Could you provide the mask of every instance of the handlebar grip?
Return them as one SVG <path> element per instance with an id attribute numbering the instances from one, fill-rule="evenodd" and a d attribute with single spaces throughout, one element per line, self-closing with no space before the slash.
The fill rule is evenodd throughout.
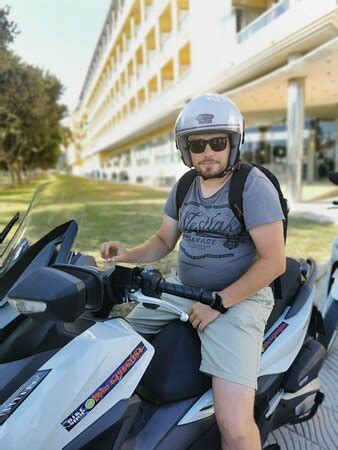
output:
<path id="1" fill-rule="evenodd" d="M 205 290 L 198 288 L 164 281 L 160 281 L 158 285 L 158 290 L 161 293 L 165 293 L 170 294 L 197 301 L 210 306 L 214 304 L 215 300 L 215 293 L 209 290 Z"/>

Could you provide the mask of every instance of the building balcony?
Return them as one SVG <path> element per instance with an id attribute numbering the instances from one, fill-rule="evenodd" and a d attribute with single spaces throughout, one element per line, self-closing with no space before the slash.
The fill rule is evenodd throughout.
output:
<path id="1" fill-rule="evenodd" d="M 316 46 L 320 45 L 327 40 L 336 36 L 337 31 L 335 27 L 337 24 L 337 5 L 336 0 L 322 0 L 318 1 L 308 0 L 282 0 L 271 8 L 267 10 L 246 26 L 237 33 L 237 38 L 238 46 L 237 51 L 240 60 L 247 60 L 260 53 L 268 50 L 281 56 L 296 52 L 305 52 Z"/>
<path id="2" fill-rule="evenodd" d="M 118 96 L 115 96 L 114 101 L 108 112 L 102 115 L 102 107 L 111 88 L 111 84 L 106 86 L 98 100 L 97 105 L 90 115 L 92 119 L 99 113 L 102 118 L 98 118 L 90 133 L 90 137 L 95 136 L 105 121 L 109 121 L 122 107 L 127 102 L 132 98 L 151 81 L 156 77 L 157 68 L 162 68 L 161 85 L 156 84 L 156 88 L 150 85 L 149 94 L 149 100 L 153 100 L 156 97 L 163 91 L 171 88 L 175 82 L 173 70 L 173 67 L 169 67 L 170 70 L 165 70 L 166 65 L 171 61 L 174 56 L 178 54 L 179 72 L 178 82 L 183 77 L 187 77 L 189 73 L 191 63 L 190 56 L 190 46 L 187 42 L 187 34 L 182 32 L 177 35 L 173 35 L 169 36 L 161 53 L 158 53 L 154 51 L 148 52 L 148 65 L 142 64 L 138 64 L 137 69 L 137 76 L 133 76 L 133 82 L 128 86 L 126 84 L 124 89 L 120 88 L 118 92 Z M 142 111 L 142 107 L 147 103 L 141 101 L 137 112 Z"/>
<path id="3" fill-rule="evenodd" d="M 127 51 L 123 51 L 119 61 L 116 65 L 114 71 L 111 75 L 110 80 L 100 92 L 93 104 L 91 115 L 93 118 L 100 107 L 110 89 L 112 84 L 120 77 L 122 72 L 124 71 L 136 52 L 138 62 L 137 77 L 141 78 L 146 67 L 144 63 L 140 63 L 140 58 L 144 59 L 142 54 L 141 58 L 138 54 L 143 43 L 154 28 L 154 24 L 158 19 L 163 8 L 168 2 L 168 0 L 163 0 L 152 3 L 147 9 L 147 13 L 144 24 L 138 24 L 134 39 L 130 39 Z M 117 28 L 113 32 L 110 43 L 101 57 L 98 67 L 96 71 L 95 80 L 86 91 L 86 98 L 89 98 L 89 91 L 93 91 L 99 80 L 102 75 L 102 71 L 107 61 L 111 56 L 111 52 L 115 44 L 116 39 L 126 18 L 126 14 L 131 10 L 131 0 L 127 0 L 126 4 L 120 19 L 117 24 Z M 151 66 L 156 59 L 157 50 L 150 46 L 148 49 L 148 57 L 147 66 Z M 173 37 L 172 33 L 167 33 L 165 45 L 167 47 L 167 43 Z M 185 22 L 180 29 L 180 33 L 187 30 L 187 26 Z M 164 52 L 163 46 L 158 51 Z M 187 10 L 185 16 L 189 16 Z"/>
<path id="4" fill-rule="evenodd" d="M 192 90 L 197 88 L 191 84 L 190 77 L 184 77 L 180 80 L 178 80 L 172 88 L 167 90 L 160 95 L 152 96 L 152 99 L 142 105 L 140 109 L 135 111 L 132 115 L 128 116 L 113 129 L 108 133 L 96 140 L 95 145 L 84 148 L 83 155 L 84 158 L 104 150 L 112 150 L 126 144 L 142 134 L 151 132 L 153 130 L 167 125 L 170 126 L 174 123 L 178 112 L 181 108 L 182 100 L 192 95 Z"/>
<path id="5" fill-rule="evenodd" d="M 87 99 L 90 98 L 92 92 L 97 84 L 98 80 L 101 76 L 102 70 L 115 44 L 117 36 L 119 35 L 120 31 L 128 16 L 131 8 L 133 4 L 134 0 L 126 0 L 121 8 L 120 12 L 114 25 L 114 29 L 109 39 L 104 48 L 100 57 L 95 64 L 93 61 L 91 70 L 93 74 L 87 85 L 83 95 L 82 104 L 86 104 Z M 96 48 L 95 52 L 96 54 L 97 50 Z"/>
<path id="6" fill-rule="evenodd" d="M 222 30 L 228 41 L 224 39 L 224 45 L 226 57 L 217 69 L 212 75 L 212 80 L 208 83 L 212 90 L 223 92 L 231 92 L 246 83 L 252 82 L 256 78 L 264 76 L 287 65 L 294 58 L 304 55 L 329 42 L 337 36 L 338 20 L 338 10 L 336 0 L 283 0 L 262 14 L 246 26 L 242 28 L 238 27 L 238 16 L 235 8 L 222 25 Z M 233 0 L 233 5 L 237 7 L 240 3 L 244 11 L 246 4 L 249 0 Z M 242 23 L 246 22 L 245 17 Z"/>
<path id="7" fill-rule="evenodd" d="M 241 43 L 250 38 L 254 34 L 272 22 L 281 15 L 290 9 L 290 0 L 283 0 L 267 10 L 248 25 L 243 28 L 238 34 L 238 42 Z"/>

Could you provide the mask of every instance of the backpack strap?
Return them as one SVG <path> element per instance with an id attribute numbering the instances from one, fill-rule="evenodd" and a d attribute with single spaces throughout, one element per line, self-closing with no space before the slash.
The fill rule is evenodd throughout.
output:
<path id="1" fill-rule="evenodd" d="M 253 169 L 254 165 L 247 163 L 240 162 L 237 168 L 234 172 L 231 181 L 229 195 L 229 203 L 232 210 L 235 216 L 239 221 L 242 227 L 242 234 L 245 234 L 247 230 L 246 228 L 244 215 L 243 208 L 243 193 L 246 180 L 251 170 Z M 273 291 L 274 297 L 276 299 L 282 299 L 282 289 L 280 276 L 271 283 L 271 287 Z"/>
<path id="2" fill-rule="evenodd" d="M 239 162 L 237 167 L 232 176 L 231 181 L 229 195 L 229 203 L 232 211 L 242 225 L 243 234 L 245 234 L 247 230 L 246 229 L 243 210 L 243 193 L 246 180 L 250 172 L 254 166 L 248 163 Z M 193 169 L 184 174 L 180 179 L 177 186 L 176 197 L 176 204 L 177 218 L 179 215 L 179 211 L 182 205 L 190 187 L 197 175 L 197 171 Z M 282 296 L 281 281 L 279 276 L 271 285 L 273 290 L 275 299 L 280 299 Z"/>
<path id="3" fill-rule="evenodd" d="M 197 175 L 197 170 L 193 169 L 189 171 L 183 174 L 183 175 L 180 179 L 177 186 L 176 197 L 176 205 L 177 217 L 179 217 L 179 211 L 182 205 L 190 187 Z"/>
<path id="4" fill-rule="evenodd" d="M 248 163 L 239 162 L 239 163 L 232 176 L 230 184 L 229 197 L 229 204 L 232 211 L 235 216 L 239 221 L 242 227 L 243 235 L 246 231 L 245 220 L 243 210 L 243 193 L 246 180 L 250 172 L 254 166 Z"/>

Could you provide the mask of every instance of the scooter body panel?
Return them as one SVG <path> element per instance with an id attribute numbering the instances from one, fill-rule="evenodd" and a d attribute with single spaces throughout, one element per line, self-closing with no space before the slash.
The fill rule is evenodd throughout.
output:
<path id="1" fill-rule="evenodd" d="M 20 314 L 21 313 L 17 312 L 14 308 L 13 309 L 9 303 L 4 303 L 2 307 L 0 307 L 0 332 L 5 329 L 6 325 L 7 326 L 17 318 Z"/>
<path id="2" fill-rule="evenodd" d="M 126 440 L 122 446 L 122 450 L 147 450 L 151 449 L 166 450 L 182 450 L 190 448 L 197 441 L 215 424 L 216 420 L 214 415 L 207 417 L 198 421 L 182 424 L 179 422 L 181 417 L 189 410 L 193 409 L 193 405 L 198 401 L 198 396 L 188 399 L 175 402 L 170 402 L 159 405 L 139 432 Z M 214 449 L 220 449 L 220 447 L 211 446 Z M 219 438 L 218 430 L 215 438 Z"/>
<path id="3" fill-rule="evenodd" d="M 327 276 L 326 277 L 324 291 L 324 295 L 329 298 L 330 296 L 334 299 L 338 300 L 338 242 L 338 236 L 333 242 L 331 254 L 331 258 L 328 264 Z M 324 316 L 328 308 L 327 301 L 324 306 L 324 310 L 323 312 Z M 332 278 L 334 279 L 333 284 L 332 283 Z"/>
<path id="4" fill-rule="evenodd" d="M 332 247 L 331 258 L 331 262 L 338 261 L 338 237 L 336 237 L 333 243 Z"/>
<path id="5" fill-rule="evenodd" d="M 327 281 L 327 287 L 326 292 L 328 292 L 328 295 L 326 301 L 324 305 L 323 316 L 325 316 L 330 307 L 333 302 L 338 302 L 338 268 L 335 269 L 333 274 L 331 276 L 331 272 L 332 270 L 330 267 L 330 272 Z"/>
<path id="6" fill-rule="evenodd" d="M 39 372 L 45 374 L 44 378 L 31 393 L 9 416 L 0 427 L 0 437 L 1 447 L 7 449 L 26 450 L 28 446 L 35 449 L 47 450 L 63 448 L 84 430 L 121 400 L 131 397 L 154 353 L 153 347 L 137 333 L 122 319 L 113 319 L 105 322 L 99 322 L 71 341 L 40 368 Z M 20 397 L 19 391 L 16 397 Z"/>
<path id="7" fill-rule="evenodd" d="M 259 372 L 259 376 L 267 375 L 286 372 L 288 370 L 302 346 L 306 335 L 310 319 L 316 290 L 313 288 L 307 300 L 301 309 L 292 317 L 286 318 L 290 308 L 286 308 L 282 315 L 264 335 L 263 348 L 260 360 Z"/>

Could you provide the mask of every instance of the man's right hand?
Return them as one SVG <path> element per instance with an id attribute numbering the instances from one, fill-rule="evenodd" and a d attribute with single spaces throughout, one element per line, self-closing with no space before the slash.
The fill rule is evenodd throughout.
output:
<path id="1" fill-rule="evenodd" d="M 122 244 L 118 242 L 105 242 L 101 245 L 100 249 L 101 255 L 103 259 L 110 260 L 114 262 L 127 262 L 128 256 L 128 252 Z"/>

